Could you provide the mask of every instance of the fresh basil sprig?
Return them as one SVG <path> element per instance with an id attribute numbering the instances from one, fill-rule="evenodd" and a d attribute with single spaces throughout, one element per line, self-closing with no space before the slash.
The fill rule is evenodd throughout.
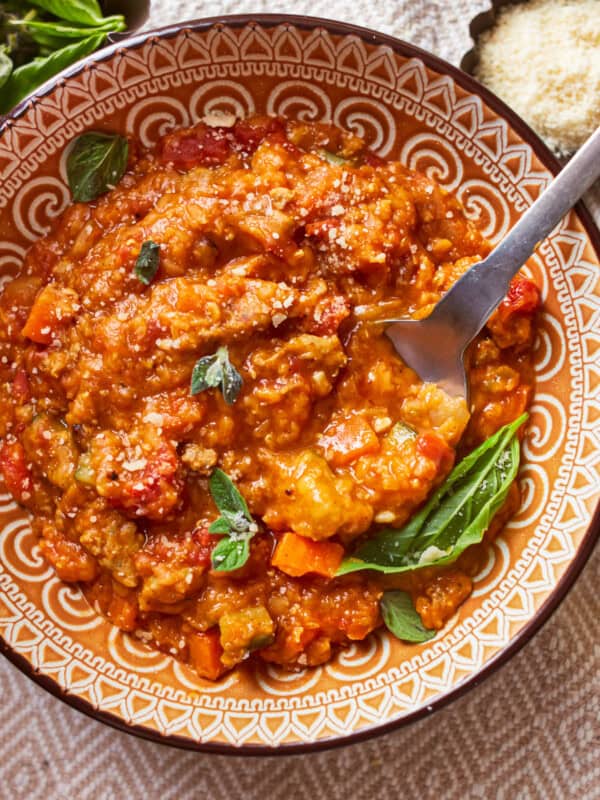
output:
<path id="1" fill-rule="evenodd" d="M 229 571 L 237 569 L 245 564 L 249 556 L 249 543 L 259 528 L 249 512 L 246 502 L 226 473 L 217 468 L 212 474 L 209 481 L 209 487 L 211 495 L 219 511 L 221 516 L 210 525 L 208 533 L 225 534 L 213 550 L 211 556 L 212 568 L 218 571 Z"/>
<path id="2" fill-rule="evenodd" d="M 85 202 L 95 199 L 115 186 L 125 172 L 128 156 L 128 140 L 120 135 L 95 132 L 89 132 L 78 137 L 67 159 L 67 176 L 74 202 Z"/>
<path id="3" fill-rule="evenodd" d="M 35 88 L 63 69 L 96 50 L 104 41 L 106 34 L 100 33 L 81 40 L 53 52 L 43 57 L 39 57 L 13 70 L 2 89 L 2 95 L 0 101 L 0 112 L 7 112 Z"/>
<path id="4" fill-rule="evenodd" d="M 524 414 L 515 421 L 503 427 L 473 451 L 459 463 L 422 509 L 401 529 L 382 529 L 361 546 L 353 555 L 342 562 L 337 574 L 341 575 L 360 570 L 371 569 L 386 573 L 399 573 L 429 566 L 439 566 L 453 562 L 468 546 L 480 542 L 493 517 L 505 500 L 519 467 L 520 450 L 517 432 L 528 416 Z"/>
<path id="5" fill-rule="evenodd" d="M 0 84 L 2 91 L 0 98 L 0 113 L 7 112 L 35 88 L 54 75 L 100 47 L 110 33 L 124 30 L 126 26 L 122 14 L 104 18 L 97 0 L 0 0 Z"/>
<path id="6" fill-rule="evenodd" d="M 219 348 L 214 354 L 200 358 L 193 368 L 191 380 L 191 394 L 195 395 L 209 388 L 220 388 L 224 399 L 228 405 L 232 405 L 239 395 L 243 382 L 241 375 L 229 359 L 228 348 L 224 346 Z"/>
<path id="7" fill-rule="evenodd" d="M 143 243 L 136 261 L 134 271 L 139 280 L 146 285 L 150 284 L 155 276 L 159 266 L 160 254 L 160 246 L 152 241 L 148 240 Z"/>
<path id="8" fill-rule="evenodd" d="M 398 590 L 385 591 L 380 602 L 381 613 L 384 623 L 390 632 L 399 639 L 409 642 L 418 643 L 428 641 L 436 635 L 436 631 L 425 628 L 422 623 L 421 619 L 414 607 L 411 596 L 406 592 Z"/>
<path id="9" fill-rule="evenodd" d="M 48 12 L 61 19 L 85 25 L 97 25 L 103 21 L 103 15 L 97 0 L 29 0 L 29 4 Z"/>

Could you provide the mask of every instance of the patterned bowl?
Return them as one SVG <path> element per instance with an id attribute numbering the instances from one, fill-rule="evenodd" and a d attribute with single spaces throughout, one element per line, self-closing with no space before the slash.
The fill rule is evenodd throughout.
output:
<path id="1" fill-rule="evenodd" d="M 524 500 L 520 512 L 493 545 L 472 595 L 432 643 L 408 646 L 381 632 L 341 653 L 332 663 L 292 675 L 270 667 L 238 670 L 214 685 L 201 680 L 189 669 L 113 628 L 90 608 L 79 591 L 60 582 L 41 558 L 26 517 L 5 493 L 0 496 L 0 629 L 2 650 L 26 674 L 70 704 L 120 729 L 179 746 L 222 752 L 286 752 L 344 743 L 382 732 L 423 715 L 464 691 L 513 654 L 551 614 L 585 563 L 599 531 L 592 518 L 600 493 L 600 449 L 594 435 L 599 419 L 600 352 L 597 325 L 600 312 L 599 237 L 583 208 L 569 215 L 529 262 L 529 269 L 543 290 L 544 304 L 536 353 L 537 387 L 521 476 Z M 366 137 L 376 151 L 427 173 L 456 194 L 492 241 L 498 241 L 549 182 L 557 163 L 536 137 L 512 112 L 473 80 L 431 55 L 382 34 L 316 19 L 264 15 L 194 22 L 140 35 L 95 54 L 46 85 L 18 107 L 0 127 L 0 265 L 3 277 L 14 274 L 28 245 L 45 232 L 70 199 L 65 177 L 65 147 L 85 129 L 107 129 L 138 137 L 147 146 L 172 126 L 185 125 L 216 109 L 243 115 L 258 111 L 333 121 Z"/>

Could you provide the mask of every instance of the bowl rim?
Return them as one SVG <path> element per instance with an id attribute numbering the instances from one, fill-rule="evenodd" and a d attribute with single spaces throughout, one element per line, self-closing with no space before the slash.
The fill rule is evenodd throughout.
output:
<path id="1" fill-rule="evenodd" d="M 270 756 L 312 753 L 354 744 L 389 733 L 425 717 L 464 695 L 507 663 L 545 624 L 564 599 L 588 560 L 600 535 L 600 501 L 572 561 L 549 596 L 507 646 L 500 650 L 477 672 L 427 704 L 405 715 L 381 724 L 375 724 L 347 735 L 306 742 L 282 743 L 276 746 L 249 744 L 236 745 L 218 742 L 198 741 L 175 734 L 164 734 L 141 725 L 129 723 L 113 714 L 96 708 L 88 701 L 71 694 L 50 677 L 40 672 L 23 656 L 17 653 L 0 637 L 0 652 L 24 674 L 52 695 L 95 720 L 102 722 L 117 730 L 157 743 L 183 749 L 223 755 L 252 756 Z M 134 34 L 93 53 L 49 79 L 25 98 L 0 121 L 0 136 L 38 99 L 43 97 L 67 79 L 85 70 L 89 64 L 107 60 L 121 49 L 134 49 L 153 37 L 170 38 L 185 30 L 203 31 L 216 26 L 238 28 L 253 24 L 269 28 L 287 24 L 306 30 L 322 28 L 332 35 L 355 36 L 371 44 L 388 47 L 403 57 L 420 59 L 431 70 L 450 77 L 463 89 L 480 97 L 493 112 L 506 120 L 511 127 L 533 150 L 543 165 L 556 175 L 561 169 L 560 163 L 539 137 L 515 111 L 471 75 L 441 58 L 417 46 L 393 36 L 346 22 L 304 15 L 258 13 L 215 16 L 188 20 Z M 600 233 L 584 203 L 580 200 L 574 209 L 600 259 Z"/>

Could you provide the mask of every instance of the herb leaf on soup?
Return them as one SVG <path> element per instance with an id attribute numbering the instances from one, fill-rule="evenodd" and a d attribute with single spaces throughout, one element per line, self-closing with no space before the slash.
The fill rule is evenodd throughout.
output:
<path id="1" fill-rule="evenodd" d="M 231 406 L 239 396 L 243 383 L 241 375 L 229 359 L 228 347 L 224 346 L 219 348 L 214 354 L 200 358 L 193 368 L 191 380 L 191 394 L 195 395 L 210 388 L 219 388 L 226 403 Z"/>
<path id="2" fill-rule="evenodd" d="M 209 487 L 211 495 L 221 515 L 209 526 L 209 534 L 225 534 L 213 550 L 211 556 L 213 569 L 220 571 L 229 571 L 237 569 L 245 564 L 249 556 L 249 542 L 258 530 L 258 526 L 252 517 L 243 497 L 226 473 L 217 468 L 213 472 L 209 481 Z"/>
<path id="3" fill-rule="evenodd" d="M 150 284 L 155 276 L 159 266 L 160 256 L 160 246 L 150 240 L 143 242 L 141 249 L 135 264 L 135 273 L 139 280 L 146 285 Z"/>
<path id="4" fill-rule="evenodd" d="M 78 137 L 67 159 L 67 175 L 74 202 L 85 202 L 95 199 L 116 185 L 125 172 L 128 156 L 128 140 L 120 135 L 95 132 L 89 132 Z"/>
<path id="5" fill-rule="evenodd" d="M 419 615 L 415 609 L 410 595 L 406 592 L 397 590 L 385 591 L 380 602 L 381 613 L 384 623 L 390 632 L 399 639 L 409 642 L 418 643 L 428 641 L 436 635 L 436 631 L 425 628 L 422 623 Z"/>
<path id="6" fill-rule="evenodd" d="M 458 464 L 421 510 L 401 529 L 386 528 L 378 532 L 341 564 L 338 575 L 365 569 L 370 569 L 386 573 L 398 573 L 417 569 L 427 566 L 439 566 L 451 563 L 469 546 L 481 541 L 495 514 L 504 502 L 518 471 L 520 456 L 518 430 L 529 415 L 524 414 L 515 421 L 503 427 L 473 451 Z"/>

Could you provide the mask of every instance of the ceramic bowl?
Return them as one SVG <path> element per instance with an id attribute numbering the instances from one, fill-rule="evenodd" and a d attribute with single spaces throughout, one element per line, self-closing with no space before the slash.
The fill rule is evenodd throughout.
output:
<path id="1" fill-rule="evenodd" d="M 214 684 L 199 679 L 191 670 L 113 628 L 89 607 L 78 589 L 60 582 L 41 557 L 26 517 L 5 492 L 0 498 L 0 631 L 4 653 L 24 672 L 69 704 L 121 729 L 180 746 L 222 752 L 279 753 L 345 743 L 388 730 L 426 714 L 472 686 L 511 655 L 540 627 L 564 596 L 589 555 L 598 532 L 593 516 L 600 492 L 600 456 L 597 438 L 600 375 L 597 324 L 600 312 L 599 236 L 583 209 L 570 214 L 530 260 L 528 268 L 544 293 L 536 353 L 537 388 L 524 452 L 522 508 L 491 548 L 471 596 L 432 643 L 405 645 L 381 631 L 342 653 L 328 665 L 291 674 L 271 667 L 241 668 Z M 65 149 L 74 136 L 88 129 L 110 130 L 139 138 L 146 147 L 173 126 L 186 125 L 217 109 L 240 115 L 264 112 L 335 122 L 364 136 L 379 155 L 392 156 L 432 176 L 458 196 L 492 242 L 497 242 L 546 186 L 557 166 L 547 149 L 510 110 L 469 77 L 436 58 L 396 39 L 342 24 L 300 17 L 262 16 L 192 22 L 141 35 L 95 54 L 36 91 L 0 127 L 0 268 L 4 277 L 16 273 L 26 248 L 48 229 L 69 200 L 65 177 Z"/>

